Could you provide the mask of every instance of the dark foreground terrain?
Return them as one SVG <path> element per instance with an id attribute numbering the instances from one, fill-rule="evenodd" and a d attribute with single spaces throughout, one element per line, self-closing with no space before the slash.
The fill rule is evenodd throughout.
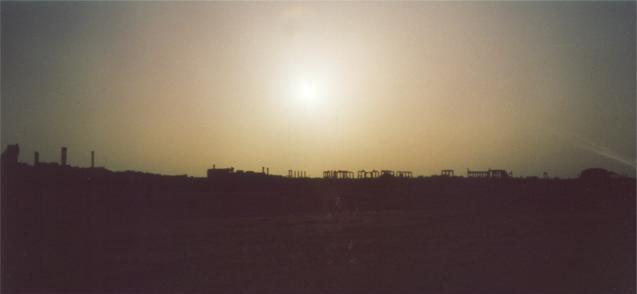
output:
<path id="1" fill-rule="evenodd" d="M 202 179 L 157 176 L 137 173 L 113 173 L 105 170 L 66 168 L 36 168 L 20 165 L 3 169 L 2 218 L 2 293 L 526 293 L 635 293 L 635 179 L 617 179 L 602 181 L 517 179 L 499 180 L 453 178 L 342 180 L 289 179 L 261 176 Z"/>

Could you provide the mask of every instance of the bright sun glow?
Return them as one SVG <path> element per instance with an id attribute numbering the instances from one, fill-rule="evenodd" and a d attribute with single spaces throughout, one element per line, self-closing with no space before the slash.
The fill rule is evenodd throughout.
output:
<path id="1" fill-rule="evenodd" d="M 306 81 L 302 81 L 299 85 L 298 93 L 299 97 L 304 103 L 313 104 L 317 102 L 318 96 L 318 88 L 316 83 Z"/>
<path id="2" fill-rule="evenodd" d="M 326 94 L 323 85 L 318 80 L 314 79 L 298 79 L 292 83 L 292 94 L 298 106 L 315 112 L 324 104 L 325 97 L 323 96 Z"/>

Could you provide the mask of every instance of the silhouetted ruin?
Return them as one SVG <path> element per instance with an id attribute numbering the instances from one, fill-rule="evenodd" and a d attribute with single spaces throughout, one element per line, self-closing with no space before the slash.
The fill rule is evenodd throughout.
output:
<path id="1" fill-rule="evenodd" d="M 357 179 L 370 179 L 382 177 L 413 178 L 413 173 L 410 171 L 403 171 L 381 170 L 380 172 L 376 170 L 369 171 L 363 170 L 358 170 L 356 174 Z M 345 170 L 328 170 L 323 172 L 323 178 L 328 179 L 354 179 L 354 172 Z"/>
<path id="2" fill-rule="evenodd" d="M 354 177 L 354 172 L 345 170 L 329 170 L 323 172 L 323 178 L 326 179 L 353 179 Z"/>
<path id="3" fill-rule="evenodd" d="M 357 173 L 357 178 L 359 179 L 376 178 L 379 176 L 379 172 L 375 170 L 369 171 L 363 170 L 359 170 Z"/>
<path id="4" fill-rule="evenodd" d="M 441 176 L 454 177 L 454 170 L 450 169 L 445 169 L 447 170 L 441 170 Z"/>
<path id="5" fill-rule="evenodd" d="M 396 176 L 399 178 L 412 178 L 413 176 L 412 172 L 410 171 L 396 171 Z"/>
<path id="6" fill-rule="evenodd" d="M 292 170 L 288 170 L 288 178 L 307 178 L 307 174 L 306 171 Z"/>
<path id="7" fill-rule="evenodd" d="M 508 172 L 504 170 L 496 170 L 490 169 L 486 171 L 472 171 L 468 169 L 467 170 L 467 175 L 468 177 L 477 178 L 507 178 L 512 177 L 512 172 Z"/>
<path id="8" fill-rule="evenodd" d="M 216 168 L 215 164 L 214 166 L 213 164 L 213 168 L 207 170 L 207 177 L 210 178 L 221 176 L 226 176 L 231 174 L 234 173 L 234 167 L 224 168 Z"/>
<path id="9" fill-rule="evenodd" d="M 213 180 L 225 180 L 245 178 L 250 178 L 270 176 L 269 172 L 269 168 L 263 167 L 261 168 L 261 172 L 257 172 L 249 170 L 234 169 L 234 167 L 224 168 L 216 168 L 216 165 L 213 165 L 213 168 L 207 170 L 207 178 Z M 301 177 L 301 171 L 297 174 Z"/>
<path id="10" fill-rule="evenodd" d="M 61 147 L 61 159 L 60 163 L 62 166 L 66 166 L 67 164 L 67 147 Z"/>
<path id="11" fill-rule="evenodd" d="M 390 170 L 381 170 L 381 175 L 379 176 L 384 177 L 394 177 L 394 171 Z"/>

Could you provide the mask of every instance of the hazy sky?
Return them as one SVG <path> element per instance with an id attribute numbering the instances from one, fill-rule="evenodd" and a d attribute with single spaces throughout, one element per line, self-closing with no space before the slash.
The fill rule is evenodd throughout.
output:
<path id="1" fill-rule="evenodd" d="M 34 150 L 40 151 L 41 161 L 59 161 L 60 146 L 68 146 L 71 165 L 88 166 L 91 150 L 96 150 L 96 164 L 114 170 L 139 170 L 159 173 L 203 176 L 211 164 L 260 171 L 262 165 L 270 167 L 271 173 L 286 174 L 288 169 L 304 170 L 316 177 L 325 169 L 385 169 L 410 170 L 419 175 L 431 175 L 449 167 L 464 175 L 467 169 L 503 168 L 519 175 L 575 176 L 586 167 L 600 167 L 635 176 L 636 91 L 635 2 L 298 2 L 294 3 L 232 2 L 40 2 L 14 3 L 1 1 L 2 148 L 11 143 L 21 144 L 20 161 L 32 163 Z"/>

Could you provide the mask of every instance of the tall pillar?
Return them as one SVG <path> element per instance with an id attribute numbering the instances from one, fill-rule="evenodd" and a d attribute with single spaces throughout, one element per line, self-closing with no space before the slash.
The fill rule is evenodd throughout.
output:
<path id="1" fill-rule="evenodd" d="M 34 166 L 40 165 L 39 164 L 39 152 L 35 151 L 34 154 L 34 164 L 33 162 Z"/>
<path id="2" fill-rule="evenodd" d="M 61 150 L 61 164 L 62 166 L 66 166 L 67 164 L 67 147 L 62 147 Z"/>
<path id="3" fill-rule="evenodd" d="M 91 151 L 91 168 L 94 168 L 95 166 L 95 152 L 93 151 Z"/>

